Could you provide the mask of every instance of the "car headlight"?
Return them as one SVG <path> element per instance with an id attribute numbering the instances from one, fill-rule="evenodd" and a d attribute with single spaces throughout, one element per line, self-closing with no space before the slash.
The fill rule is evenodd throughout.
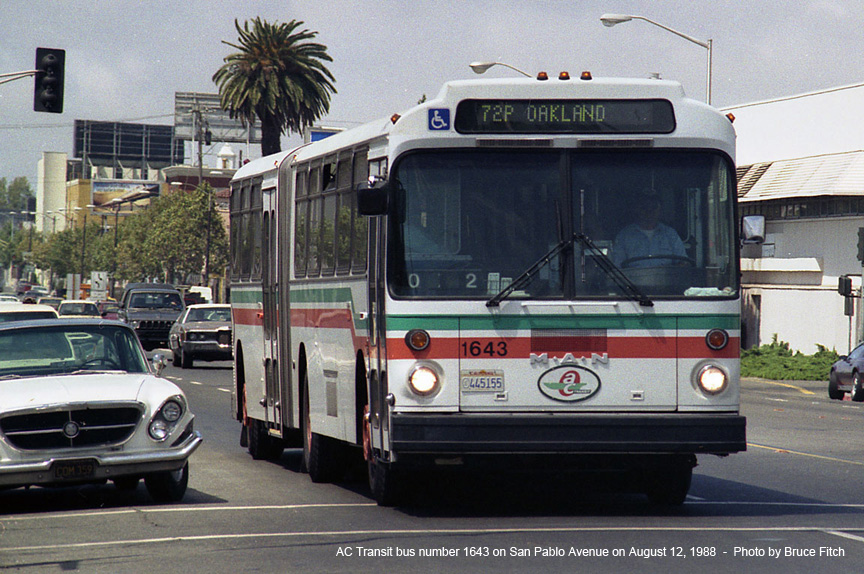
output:
<path id="1" fill-rule="evenodd" d="M 700 389 L 705 393 L 711 395 L 715 395 L 724 391 L 728 385 L 728 376 L 724 370 L 717 366 L 708 364 L 702 367 L 698 373 L 697 378 L 697 383 Z"/>
<path id="2" fill-rule="evenodd" d="M 151 419 L 148 429 L 150 436 L 155 440 L 160 442 L 165 440 L 169 436 L 176 424 L 181 418 L 185 410 L 185 402 L 180 395 L 169 399 L 164 402 Z"/>
<path id="3" fill-rule="evenodd" d="M 420 364 L 413 368 L 408 377 L 408 385 L 411 391 L 416 395 L 425 397 L 436 393 L 440 387 L 441 378 L 437 370 L 428 365 Z"/>
<path id="4" fill-rule="evenodd" d="M 168 400 L 160 410 L 160 413 L 165 420 L 169 422 L 176 422 L 182 416 L 183 408 L 176 400 Z"/>

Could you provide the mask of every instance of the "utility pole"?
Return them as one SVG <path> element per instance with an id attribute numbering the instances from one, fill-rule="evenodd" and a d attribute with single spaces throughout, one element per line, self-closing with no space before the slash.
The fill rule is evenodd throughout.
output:
<path id="1" fill-rule="evenodd" d="M 212 190 L 208 187 L 204 188 L 203 171 L 203 144 L 210 145 L 212 136 L 207 123 L 203 116 L 203 111 L 197 102 L 192 108 L 193 120 L 193 131 L 198 143 L 198 157 L 199 175 L 198 188 L 205 191 L 208 195 L 207 210 L 205 215 L 206 223 L 205 263 L 203 277 L 204 286 L 209 287 L 210 263 L 211 223 L 212 199 Z"/>

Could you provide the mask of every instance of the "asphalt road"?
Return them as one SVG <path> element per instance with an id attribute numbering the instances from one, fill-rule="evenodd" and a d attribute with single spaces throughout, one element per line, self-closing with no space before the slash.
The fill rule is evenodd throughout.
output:
<path id="1" fill-rule="evenodd" d="M 463 480 L 419 479 L 410 506 L 380 509 L 371 499 L 359 468 L 355 479 L 338 484 L 313 484 L 299 471 L 300 451 L 288 450 L 278 462 L 253 461 L 239 445 L 239 425 L 229 415 L 231 375 L 230 363 L 201 363 L 192 371 L 169 367 L 165 373 L 186 391 L 206 441 L 191 460 L 190 488 L 182 504 L 157 505 L 150 501 L 142 484 L 133 494 L 117 492 L 111 485 L 61 489 L 37 489 L 0 492 L 0 569 L 24 572 L 351 572 L 382 569 L 391 572 L 784 572 L 860 572 L 864 567 L 864 501 L 858 484 L 864 472 L 864 455 L 859 440 L 864 404 L 828 400 L 824 384 L 747 381 L 743 384 L 743 410 L 748 419 L 748 451 L 725 458 L 700 457 L 687 504 L 670 510 L 650 505 L 645 498 L 574 477 L 557 475 L 467 477 Z"/>

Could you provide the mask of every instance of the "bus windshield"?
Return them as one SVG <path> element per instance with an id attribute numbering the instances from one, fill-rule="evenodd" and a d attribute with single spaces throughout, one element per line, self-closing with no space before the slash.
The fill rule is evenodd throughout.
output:
<path id="1" fill-rule="evenodd" d="M 619 270 L 630 284 L 649 298 L 737 297 L 738 275 L 734 226 L 735 171 L 729 159 L 721 153 L 703 150 L 615 150 L 465 150 L 425 151 L 408 154 L 395 164 L 391 174 L 396 208 L 391 213 L 388 264 L 388 285 L 394 297 L 437 299 L 490 299 L 521 277 L 518 288 L 507 294 L 508 299 L 618 299 L 630 296 L 614 276 Z M 575 237 L 565 249 L 555 250 L 555 246 Z M 542 258 L 551 251 L 556 253 L 546 261 Z"/>

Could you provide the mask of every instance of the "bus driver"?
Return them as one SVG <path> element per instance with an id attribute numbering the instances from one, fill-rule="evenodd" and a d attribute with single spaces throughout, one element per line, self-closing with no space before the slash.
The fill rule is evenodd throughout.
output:
<path id="1" fill-rule="evenodd" d="M 686 258 L 685 246 L 676 231 L 671 227 L 660 222 L 660 199 L 656 192 L 646 189 L 639 194 L 636 205 L 636 221 L 623 228 L 616 236 L 613 247 L 613 262 L 620 267 L 650 267 L 674 264 L 671 260 Z M 671 256 L 664 260 L 665 255 Z"/>

